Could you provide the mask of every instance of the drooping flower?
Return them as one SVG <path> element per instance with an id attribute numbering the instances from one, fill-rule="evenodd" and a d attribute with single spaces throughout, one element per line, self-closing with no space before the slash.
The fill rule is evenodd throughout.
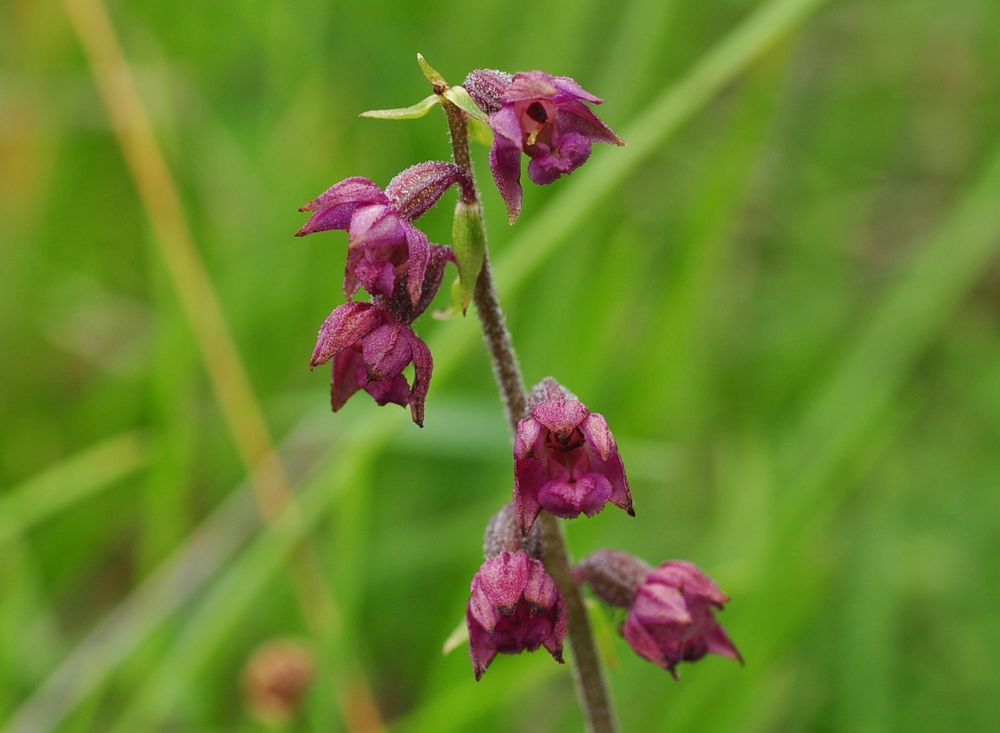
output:
<path id="1" fill-rule="evenodd" d="M 612 550 L 602 550 L 588 557 L 577 566 L 575 573 L 578 581 L 588 583 L 599 597 L 612 605 L 630 609 L 622 630 L 624 637 L 640 656 L 665 668 L 677 679 L 676 666 L 683 661 L 696 662 L 710 652 L 741 662 L 742 656 L 723 628 L 715 621 L 714 610 L 720 610 L 730 600 L 709 577 L 693 564 L 685 561 L 667 561 L 654 570 L 643 561 L 626 553 Z"/>
<path id="2" fill-rule="evenodd" d="M 535 387 L 529 397 L 530 416 L 519 421 L 514 446 L 515 468 L 514 501 L 522 528 L 527 533 L 542 508 L 560 517 L 573 518 L 582 513 L 591 516 L 599 512 L 609 501 L 634 516 L 631 493 L 618 447 L 604 417 L 591 411 L 553 379 L 547 378 Z"/>
<path id="3" fill-rule="evenodd" d="M 410 300 L 415 304 L 419 298 L 432 247 L 428 237 L 411 222 L 431 208 L 451 185 L 460 184 L 465 198 L 473 194 L 471 180 L 467 172 L 452 163 L 440 162 L 425 162 L 404 170 L 393 179 L 384 191 L 369 179 L 354 177 L 340 181 L 300 210 L 314 213 L 295 236 L 302 236 L 326 230 L 348 230 L 349 245 L 344 284 L 345 295 L 352 298 L 361 285 L 372 295 L 392 296 L 400 279 L 408 275 Z"/>
<path id="4" fill-rule="evenodd" d="M 522 551 L 511 552 L 505 551 L 486 560 L 473 578 L 467 616 L 471 655 L 476 678 L 480 679 L 498 653 L 513 654 L 545 647 L 557 662 L 562 662 L 562 648 L 566 630 L 567 614 L 565 601 L 555 582 L 546 572 L 541 562 Z"/>
<path id="5" fill-rule="evenodd" d="M 331 388 L 331 408 L 338 411 L 355 392 L 364 389 L 381 405 L 392 403 L 410 407 L 413 421 L 419 426 L 423 426 L 424 404 L 431 377 L 433 362 L 430 350 L 408 325 L 396 319 L 390 310 L 378 304 L 351 301 L 336 308 L 321 327 L 310 364 L 314 367 L 333 361 Z M 412 386 L 402 372 L 410 362 L 415 366 Z"/>
<path id="6" fill-rule="evenodd" d="M 513 76 L 495 70 L 476 70 L 465 79 L 464 86 L 477 104 L 488 116 L 494 135 L 494 143 L 490 152 L 491 171 L 507 206 L 511 222 L 515 221 L 521 209 L 522 191 L 520 181 L 521 153 L 525 153 L 532 159 L 527 172 L 531 180 L 540 185 L 551 183 L 562 175 L 572 172 L 589 158 L 593 141 L 624 145 L 624 141 L 585 104 L 601 104 L 603 100 L 588 92 L 570 77 L 552 75 L 541 71 L 519 72 Z"/>
<path id="7" fill-rule="evenodd" d="M 392 403 L 410 407 L 413 421 L 423 427 L 424 404 L 431 377 L 433 363 L 431 354 L 427 346 L 412 329 L 410 324 L 426 310 L 439 290 L 447 262 L 455 260 L 450 247 L 432 245 L 415 302 L 411 300 L 413 271 L 408 272 L 399 279 L 391 296 L 374 295 L 371 303 L 351 301 L 335 309 L 321 327 L 310 364 L 314 368 L 332 360 L 331 405 L 333 411 L 338 411 L 355 392 L 363 388 L 381 405 Z M 411 361 L 414 366 L 414 379 L 410 385 L 403 371 Z"/>

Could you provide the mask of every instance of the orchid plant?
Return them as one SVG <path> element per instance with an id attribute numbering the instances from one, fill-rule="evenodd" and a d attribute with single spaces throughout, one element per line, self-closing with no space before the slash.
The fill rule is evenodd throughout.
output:
<path id="1" fill-rule="evenodd" d="M 433 367 L 432 353 L 412 327 L 437 295 L 449 262 L 457 267 L 456 307 L 464 313 L 474 301 L 513 434 L 513 497 L 486 523 L 485 561 L 472 579 L 466 619 L 473 672 L 478 681 L 498 655 L 545 649 L 561 664 L 565 637 L 569 637 L 581 706 L 590 730 L 602 733 L 619 728 L 581 591 L 586 584 L 606 604 L 629 610 L 621 632 L 637 654 L 677 675 L 677 666 L 712 653 L 742 661 L 739 651 L 713 616 L 729 599 L 696 565 L 669 560 L 656 568 L 619 550 L 599 550 L 572 566 L 560 520 L 596 515 L 610 502 L 634 517 L 633 499 L 621 454 L 607 421 L 551 377 L 527 392 L 492 278 L 481 205 L 469 151 L 470 133 L 490 143 L 489 166 L 513 225 L 522 211 L 521 156 L 529 156 L 528 176 L 533 183 L 547 186 L 587 162 L 594 142 L 626 144 L 590 107 L 603 102 L 569 77 L 534 71 L 511 74 L 494 70 L 473 70 L 461 86 L 452 86 L 418 54 L 418 61 L 434 93 L 411 107 L 370 112 L 362 116 L 386 119 L 414 119 L 439 106 L 446 112 L 453 150 L 453 162 L 422 162 L 401 172 L 383 189 L 367 178 L 353 177 L 340 181 L 301 209 L 312 214 L 296 236 L 331 230 L 348 231 L 344 293 L 349 301 L 335 309 L 321 327 L 310 366 L 332 363 L 331 406 L 335 412 L 357 391 L 367 391 L 379 405 L 394 403 L 409 407 L 413 422 L 422 427 Z M 450 246 L 435 244 L 413 223 L 456 185 L 459 191 Z M 371 301 L 354 300 L 363 287 Z M 412 362 L 412 380 L 403 373 Z"/>

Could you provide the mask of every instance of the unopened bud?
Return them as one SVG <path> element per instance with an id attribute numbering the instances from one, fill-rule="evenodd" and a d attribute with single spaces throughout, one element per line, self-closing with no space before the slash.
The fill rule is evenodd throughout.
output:
<path id="1" fill-rule="evenodd" d="M 500 110 L 505 93 L 509 90 L 513 79 L 512 75 L 498 70 L 481 69 L 471 72 L 462 83 L 466 90 L 480 108 L 488 115 L 492 114 Z"/>
<path id="2" fill-rule="evenodd" d="M 624 552 L 615 550 L 600 550 L 587 557 L 575 567 L 574 576 L 578 582 L 586 582 L 600 598 L 611 605 L 623 608 L 631 607 L 639 587 L 647 575 L 652 571 L 652 567 L 641 559 Z"/>
<path id="3" fill-rule="evenodd" d="M 512 503 L 508 502 L 491 519 L 487 526 L 484 537 L 484 552 L 487 557 L 493 557 L 505 552 L 515 552 L 522 551 L 536 559 L 542 559 L 543 549 L 540 527 L 536 524 L 527 535 L 522 534 L 516 511 Z"/>
<path id="4" fill-rule="evenodd" d="M 314 675 L 314 662 L 313 655 L 309 648 L 300 642 L 288 639 L 281 639 L 267 642 L 258 647 L 245 665 L 243 673 L 243 685 L 246 703 L 253 717 L 263 724 L 277 726 L 286 726 L 298 717 Z"/>

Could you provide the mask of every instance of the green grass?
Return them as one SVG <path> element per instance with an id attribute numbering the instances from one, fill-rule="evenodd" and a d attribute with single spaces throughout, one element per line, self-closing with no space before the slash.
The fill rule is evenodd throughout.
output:
<path id="1" fill-rule="evenodd" d="M 638 518 L 611 511 L 567 527 L 576 554 L 614 545 L 656 561 L 683 557 L 701 564 L 734 597 L 722 619 L 748 659 L 745 668 L 715 657 L 683 668 L 679 684 L 617 643 L 610 678 L 626 730 L 991 731 L 1000 715 L 994 648 L 998 647 L 1000 386 L 996 264 L 1000 253 L 999 11 L 989 0 L 958 0 L 944 13 L 931 1 L 630 2 L 624 5 L 562 0 L 514 13 L 502 3 L 405 6 L 111 3 L 112 18 L 180 192 L 185 213 L 248 376 L 298 494 L 298 510 L 263 524 L 176 288 L 156 252 L 154 232 L 110 128 L 85 57 L 62 8 L 22 3 L 0 8 L 0 325 L 3 431 L 0 452 L 0 725 L 15 730 L 258 730 L 241 703 L 240 668 L 260 641 L 288 634 L 309 640 L 321 663 L 299 730 L 347 729 L 356 681 L 365 678 L 391 731 L 579 731 L 568 672 L 543 655 L 500 658 L 477 685 L 464 649 L 442 657 L 439 647 L 461 618 L 488 514 L 510 495 L 511 467 L 502 414 L 474 318 L 419 322 L 437 361 L 423 432 L 401 410 L 357 398 L 337 416 L 325 412 L 327 375 L 305 369 L 317 325 L 342 301 L 343 235 L 293 239 L 299 205 L 342 176 L 366 174 L 382 184 L 407 164 L 449 154 L 441 115 L 397 123 L 357 119 L 361 110 L 409 105 L 427 93 L 413 57 L 418 50 L 453 82 L 477 66 L 569 73 L 607 100 L 600 113 L 630 143 L 624 150 L 601 145 L 584 168 L 548 188 L 527 187 L 523 220 L 511 229 L 477 148 L 499 288 L 529 382 L 552 373 L 610 420 L 632 473 Z M 310 542 L 337 607 L 318 626 L 303 614 L 292 572 L 302 540 Z M 448 205 L 425 218 L 431 239 L 448 239 Z"/>

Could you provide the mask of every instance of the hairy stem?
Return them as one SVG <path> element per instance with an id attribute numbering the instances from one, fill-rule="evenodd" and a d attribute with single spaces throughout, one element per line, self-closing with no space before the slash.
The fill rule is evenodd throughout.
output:
<path id="1" fill-rule="evenodd" d="M 484 336 L 491 358 L 496 379 L 501 391 L 511 429 L 516 431 L 518 421 L 525 416 L 527 403 L 526 392 L 518 361 L 493 282 L 488 253 L 486 253 L 474 293 L 474 300 L 480 319 Z"/>
<path id="2" fill-rule="evenodd" d="M 589 618 L 580 587 L 573 578 L 571 561 L 561 524 L 555 516 L 543 511 L 539 517 L 544 539 L 544 562 L 547 570 L 564 595 L 567 606 L 567 626 L 577 691 L 591 733 L 617 733 L 618 725 Z M 527 413 L 527 397 L 523 378 L 495 287 L 487 248 L 474 293 L 474 299 L 511 429 L 516 432 L 518 421 Z M 468 125 L 465 113 L 442 96 L 441 102 L 448 119 L 455 163 L 465 169 L 474 182 L 468 143 Z M 435 92 L 442 95 L 446 88 L 435 88 Z M 484 230 L 482 240 L 486 241 Z"/>

